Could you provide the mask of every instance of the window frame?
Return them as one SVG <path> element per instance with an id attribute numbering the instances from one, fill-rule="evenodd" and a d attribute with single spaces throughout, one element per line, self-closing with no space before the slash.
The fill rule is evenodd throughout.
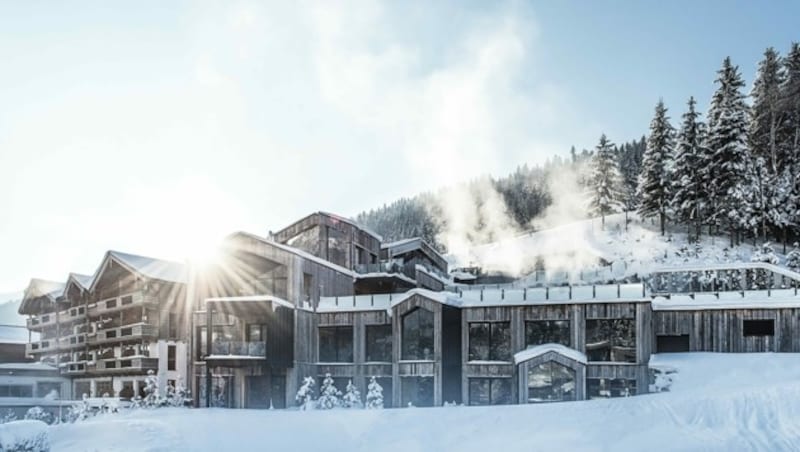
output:
<path id="1" fill-rule="evenodd" d="M 365 325 L 365 338 L 364 361 L 370 363 L 374 362 L 377 363 L 389 363 L 393 361 L 392 359 L 393 345 L 394 340 L 392 326 L 391 324 L 373 324 L 369 325 Z M 370 349 L 372 344 L 373 346 L 378 343 L 370 336 L 370 330 L 387 330 L 388 334 L 384 337 L 388 337 L 389 342 L 388 347 L 388 352 L 385 357 L 388 359 L 371 359 Z"/>
<path id="2" fill-rule="evenodd" d="M 177 370 L 177 344 L 167 344 L 167 371 L 173 371 Z"/>
<path id="3" fill-rule="evenodd" d="M 637 320 L 636 317 L 630 318 L 621 318 L 617 317 L 609 318 L 588 318 L 584 319 L 584 349 L 589 363 L 618 363 L 635 364 L 638 360 L 638 356 L 639 339 L 636 335 Z M 611 352 L 616 345 L 620 347 L 614 337 L 609 339 L 609 360 L 595 360 L 591 359 L 591 353 L 588 349 L 589 339 L 589 322 L 604 322 L 602 321 L 611 322 L 633 322 L 630 329 L 633 333 L 633 360 L 616 360 L 612 359 Z M 614 330 L 618 330 L 618 328 L 611 328 Z"/>
<path id="4" fill-rule="evenodd" d="M 318 327 L 317 332 L 318 343 L 317 354 L 318 362 L 325 363 L 354 363 L 354 325 L 324 325 Z M 334 360 L 323 359 L 322 334 L 323 331 L 333 331 L 333 340 Z M 349 360 L 339 356 L 340 350 L 349 349 Z M 348 337 L 349 347 L 344 347 L 340 342 L 344 337 Z M 341 334 L 342 330 L 349 330 L 349 334 Z"/>
<path id="5" fill-rule="evenodd" d="M 511 347 L 511 321 L 476 321 L 474 322 L 468 322 L 467 327 L 468 338 L 467 357 L 469 362 L 479 361 L 510 362 L 512 358 Z M 487 353 L 486 357 L 477 357 L 473 356 L 473 352 L 478 353 L 473 348 L 473 343 L 472 326 L 488 325 L 488 334 Z M 508 354 L 506 358 L 495 356 L 497 346 L 495 336 L 504 336 L 495 330 L 501 325 L 506 328 L 505 340 L 507 341 L 507 352 Z"/>
<path id="6" fill-rule="evenodd" d="M 401 338 L 400 361 L 435 361 L 436 339 L 435 329 L 436 317 L 433 311 L 421 307 L 417 307 L 402 315 L 400 320 Z M 430 316 L 430 338 L 422 336 L 420 326 L 423 325 L 419 316 L 424 313 L 425 317 Z M 422 339 L 426 342 L 430 339 L 430 353 L 429 357 L 425 357 L 424 352 L 419 346 Z M 416 324 L 414 329 L 410 331 L 413 334 L 407 334 L 408 319 L 416 315 L 415 320 Z M 418 346 L 414 349 L 410 348 L 411 341 L 416 341 Z M 411 356 L 411 351 L 416 351 L 417 355 Z"/>
<path id="7" fill-rule="evenodd" d="M 524 335 L 525 349 L 534 346 L 543 345 L 544 343 L 540 344 L 532 344 L 529 340 L 529 335 L 530 327 L 534 324 L 541 324 L 545 323 L 548 324 L 547 333 L 550 334 L 555 328 L 555 323 L 566 323 L 567 331 L 566 337 L 567 343 L 551 341 L 545 343 L 554 343 L 563 345 L 572 348 L 572 321 L 569 319 L 543 319 L 539 320 L 524 320 Z"/>
<path id="8" fill-rule="evenodd" d="M 767 337 L 775 337 L 775 319 L 742 319 L 742 337 L 758 337 L 762 338 Z M 770 328 L 765 328 L 767 324 Z"/>

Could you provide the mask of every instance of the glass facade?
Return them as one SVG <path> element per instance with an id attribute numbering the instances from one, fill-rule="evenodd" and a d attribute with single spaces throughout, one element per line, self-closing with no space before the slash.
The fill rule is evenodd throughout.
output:
<path id="1" fill-rule="evenodd" d="M 429 407 L 434 405 L 434 377 L 400 377 L 401 387 L 402 407 L 412 406 L 417 407 Z"/>
<path id="2" fill-rule="evenodd" d="M 392 362 L 392 325 L 367 325 L 365 328 L 366 343 L 365 358 L 367 362 Z"/>
<path id="3" fill-rule="evenodd" d="M 511 390 L 511 378 L 469 378 L 469 405 L 500 405 L 512 403 Z"/>
<path id="4" fill-rule="evenodd" d="M 549 343 L 554 343 L 563 345 L 569 347 L 571 346 L 570 333 L 570 320 L 538 320 L 536 321 L 525 321 L 525 328 L 526 347 L 536 346 Z"/>
<path id="5" fill-rule="evenodd" d="M 612 362 L 636 362 L 636 323 L 635 319 L 588 319 L 586 323 L 586 354 L 589 361 Z"/>
<path id="6" fill-rule="evenodd" d="M 406 360 L 432 360 L 434 356 L 434 313 L 422 308 L 417 308 L 402 317 L 402 342 L 401 359 Z"/>
<path id="7" fill-rule="evenodd" d="M 510 361 L 511 357 L 510 322 L 471 322 L 469 325 L 469 352 L 468 356 L 470 361 Z"/>
<path id="8" fill-rule="evenodd" d="M 319 362 L 353 362 L 353 330 L 352 326 L 336 326 L 334 327 L 319 327 Z"/>
<path id="9" fill-rule="evenodd" d="M 566 401 L 576 400 L 576 378 L 575 371 L 566 366 L 553 361 L 550 361 L 528 368 L 528 402 L 532 403 Z"/>
<path id="10" fill-rule="evenodd" d="M 602 398 L 625 397 L 636 395 L 636 380 L 620 379 L 614 379 L 592 378 L 587 380 L 587 396 L 589 399 Z"/>

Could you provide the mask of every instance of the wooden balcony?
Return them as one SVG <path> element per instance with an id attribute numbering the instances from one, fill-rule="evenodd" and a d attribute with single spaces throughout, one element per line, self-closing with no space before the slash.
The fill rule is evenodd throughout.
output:
<path id="1" fill-rule="evenodd" d="M 99 330 L 95 335 L 89 335 L 87 340 L 88 344 L 93 345 L 106 343 L 119 342 L 149 338 L 155 338 L 158 334 L 158 327 L 144 323 L 134 324 L 118 327 Z"/>
<path id="2" fill-rule="evenodd" d="M 96 303 L 89 305 L 88 310 L 88 316 L 94 317 L 134 307 L 140 307 L 148 305 L 158 304 L 158 300 L 153 296 L 145 295 L 141 292 L 134 293 L 125 295 L 100 301 Z"/>
<path id="3" fill-rule="evenodd" d="M 149 370 L 157 371 L 158 367 L 158 358 L 153 358 L 142 356 L 132 356 L 130 357 L 117 357 L 110 359 L 99 359 L 96 363 L 93 370 L 96 372 L 111 373 L 142 372 Z"/>
<path id="4" fill-rule="evenodd" d="M 58 340 L 54 338 L 50 339 L 36 341 L 26 344 L 26 354 L 30 355 L 34 354 L 55 352 L 58 348 Z"/>
<path id="5" fill-rule="evenodd" d="M 63 336 L 58 339 L 58 345 L 60 349 L 76 348 L 85 346 L 87 338 L 87 333 L 80 333 L 67 336 Z"/>
<path id="6" fill-rule="evenodd" d="M 47 327 L 56 325 L 56 312 L 31 317 L 26 320 L 26 324 L 28 329 L 34 331 L 39 331 Z"/>

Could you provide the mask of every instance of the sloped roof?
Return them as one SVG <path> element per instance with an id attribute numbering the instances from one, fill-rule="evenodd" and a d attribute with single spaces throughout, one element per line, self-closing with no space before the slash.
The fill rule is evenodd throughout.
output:
<path id="1" fill-rule="evenodd" d="M 156 279 L 169 282 L 182 283 L 186 283 L 187 279 L 187 270 L 185 265 L 181 263 L 154 258 L 115 251 L 112 250 L 107 252 L 100 266 L 93 276 L 90 289 L 93 289 L 106 265 L 106 263 L 110 258 L 130 271 L 138 274 L 146 278 Z"/>
<path id="2" fill-rule="evenodd" d="M 514 363 L 519 364 L 534 358 L 545 354 L 549 352 L 554 352 L 575 361 L 585 364 L 588 362 L 586 355 L 577 350 L 565 346 L 561 344 L 549 343 L 528 348 L 519 352 L 514 355 Z"/>
<path id="3" fill-rule="evenodd" d="M 62 295 L 66 284 L 62 282 L 59 282 L 33 278 L 30 282 L 24 293 L 23 299 L 19 306 L 18 313 L 23 314 L 29 313 L 28 309 L 32 303 L 37 302 L 36 305 L 40 306 L 43 301 L 47 303 L 55 303 L 58 298 Z"/>
<path id="4" fill-rule="evenodd" d="M 291 253 L 308 260 L 312 261 L 330 268 L 336 271 L 355 278 L 358 274 L 351 270 L 316 256 L 312 254 L 294 247 L 276 242 L 276 241 L 247 232 L 242 231 L 238 231 L 229 235 L 228 237 L 241 236 L 253 239 L 265 244 Z"/>
<path id="5" fill-rule="evenodd" d="M 94 278 L 93 275 L 86 275 L 74 273 L 70 273 L 69 278 L 74 281 L 83 288 L 88 290 L 90 288 Z"/>

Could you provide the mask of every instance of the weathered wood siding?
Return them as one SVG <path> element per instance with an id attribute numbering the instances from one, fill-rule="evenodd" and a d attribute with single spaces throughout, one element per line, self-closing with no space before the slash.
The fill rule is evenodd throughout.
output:
<path id="1" fill-rule="evenodd" d="M 677 311 L 654 311 L 653 316 L 653 337 L 664 336 L 689 335 L 689 343 L 690 351 L 727 352 L 800 352 L 800 308 L 781 308 L 779 309 L 740 309 Z M 743 336 L 743 320 L 775 320 L 774 336 Z"/>

